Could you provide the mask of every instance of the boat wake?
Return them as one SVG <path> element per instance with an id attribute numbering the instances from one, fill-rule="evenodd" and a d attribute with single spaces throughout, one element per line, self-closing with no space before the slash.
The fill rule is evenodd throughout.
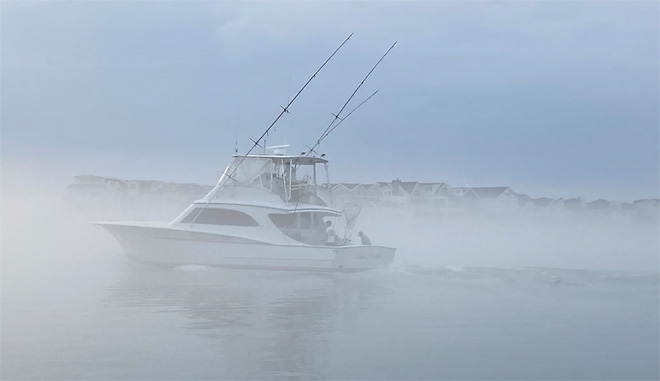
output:
<path id="1" fill-rule="evenodd" d="M 187 265 L 182 265 L 176 266 L 175 265 L 174 270 L 179 271 L 191 272 L 208 271 L 213 268 L 211 267 L 213 266 L 201 265 L 193 264 L 189 264 Z"/>
<path id="2" fill-rule="evenodd" d="M 528 282 L 570 286 L 605 285 L 619 285 L 660 286 L 660 274 L 649 272 L 630 272 L 599 270 L 571 269 L 535 267 L 507 268 L 483 267 L 438 266 L 401 265 L 391 267 L 390 271 L 420 276 L 436 277 L 450 279 L 495 280 L 517 282 Z"/>

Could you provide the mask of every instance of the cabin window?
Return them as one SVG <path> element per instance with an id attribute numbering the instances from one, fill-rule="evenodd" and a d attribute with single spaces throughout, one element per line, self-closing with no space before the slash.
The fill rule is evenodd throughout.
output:
<path id="1" fill-rule="evenodd" d="M 193 223 L 215 225 L 244 226 L 258 226 L 258 222 L 248 215 L 240 211 L 224 209 L 204 208 L 196 208 L 180 222 L 183 223 Z"/>
<path id="2" fill-rule="evenodd" d="M 277 214 L 269 214 L 269 217 L 275 226 L 283 233 L 294 240 L 305 243 L 315 245 L 320 245 L 324 243 L 325 235 L 325 224 L 323 220 L 323 214 L 306 212 L 298 212 L 300 213 Z"/>
<path id="3" fill-rule="evenodd" d="M 292 214 L 270 214 L 269 217 L 274 224 L 280 229 L 285 228 L 296 228 L 296 214 L 290 213 Z"/>
<path id="4" fill-rule="evenodd" d="M 299 213 L 277 214 L 269 214 L 269 217 L 274 224 L 279 228 L 289 228 L 312 229 L 324 228 L 325 226 L 322 215 L 316 213 L 304 212 Z"/>
<path id="5" fill-rule="evenodd" d="M 312 228 L 312 218 L 311 213 L 301 213 L 300 216 L 300 225 L 301 229 L 308 229 Z"/>

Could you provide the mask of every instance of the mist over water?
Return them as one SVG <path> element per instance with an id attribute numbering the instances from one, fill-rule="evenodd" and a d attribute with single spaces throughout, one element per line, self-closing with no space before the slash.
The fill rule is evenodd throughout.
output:
<path id="1" fill-rule="evenodd" d="M 607 380 L 660 379 L 659 81 L 660 3 L 651 1 L 397 2 L 51 1 L 0 1 L 0 260 L 0 380 L 228 379 L 500 379 Z M 231 153 L 260 152 L 277 144 L 289 145 L 293 154 L 316 152 L 308 174 L 291 160 L 263 173 L 261 160 L 242 163 L 246 178 L 291 201 L 314 204 L 311 183 L 320 157 L 331 158 L 331 181 L 358 181 L 335 185 L 337 190 L 364 203 L 354 232 L 365 232 L 373 247 L 317 248 L 284 245 L 286 238 L 318 244 L 335 237 L 324 225 L 333 211 L 261 214 L 261 220 L 229 211 L 189 210 L 191 221 L 257 226 L 283 244 L 256 252 L 245 249 L 252 237 L 222 236 L 226 226 L 207 233 L 157 230 L 153 225 L 107 225 L 132 252 L 160 260 L 167 254 L 240 262 L 247 256 L 314 268 L 318 263 L 347 270 L 387 262 L 396 247 L 394 262 L 384 269 L 351 273 L 296 271 L 236 270 L 193 264 L 166 266 L 140 262 L 125 254 L 117 239 L 94 221 L 173 220 L 193 201 L 189 196 L 215 182 Z M 519 209 L 493 210 L 456 207 L 473 202 L 514 203 Z M 148 181 L 82 176 L 75 179 L 79 196 L 102 196 L 81 200 L 66 192 L 73 176 L 87 173 Z M 498 195 L 454 184 L 506 185 Z M 395 40 L 396 48 L 374 66 Z M 541 207 L 546 200 L 563 210 Z M 250 204 L 247 191 L 237 196 Z M 400 195 L 409 205 L 397 205 Z"/>
<path id="2" fill-rule="evenodd" d="M 62 182 L 42 184 L 39 189 L 15 172 L 4 170 L 2 191 L 2 379 L 597 379 L 657 379 L 659 373 L 658 220 L 640 221 L 579 215 L 570 216 L 478 214 L 442 215 L 425 208 L 363 208 L 358 225 L 375 243 L 397 247 L 395 262 L 387 269 L 350 274 L 295 271 L 232 270 L 196 265 L 161 267 L 134 261 L 124 254 L 112 235 L 91 223 L 99 220 L 172 219 L 186 206 L 160 202 L 127 208 L 105 205 L 81 208 L 68 202 Z"/>
<path id="3" fill-rule="evenodd" d="M 637 222 L 617 216 L 590 215 L 585 212 L 569 213 L 565 216 L 539 213 L 461 213 L 457 215 L 449 215 L 421 207 L 413 208 L 365 210 L 363 223 L 364 229 L 370 229 L 382 240 L 386 240 L 400 249 L 398 258 L 408 265 L 429 266 L 466 266 L 507 268 L 530 267 L 550 267 L 576 269 L 639 271 L 657 271 L 659 244 L 657 226 L 657 221 Z"/>

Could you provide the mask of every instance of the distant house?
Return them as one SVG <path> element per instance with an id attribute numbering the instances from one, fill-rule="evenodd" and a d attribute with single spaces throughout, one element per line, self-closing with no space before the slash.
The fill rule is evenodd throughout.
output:
<path id="1" fill-rule="evenodd" d="M 417 198 L 421 197 L 421 193 L 419 187 L 419 183 L 417 182 L 400 182 L 400 188 L 404 191 L 406 195 Z"/>
<path id="2" fill-rule="evenodd" d="M 164 192 L 167 188 L 167 184 L 161 181 L 147 180 L 125 180 L 131 190 L 133 194 L 147 194 L 159 192 Z"/>
<path id="3" fill-rule="evenodd" d="M 418 192 L 418 195 L 422 197 L 431 199 L 437 196 L 447 196 L 449 193 L 451 188 L 448 184 L 440 182 L 427 182 L 425 183 L 416 183 L 415 192 Z"/>
<path id="4" fill-rule="evenodd" d="M 566 199 L 564 202 L 564 209 L 566 210 L 573 211 L 577 211 L 585 209 L 587 205 L 586 200 L 580 197 L 576 197 L 578 198 L 574 198 Z"/>
<path id="5" fill-rule="evenodd" d="M 377 191 L 380 195 L 381 199 L 383 197 L 389 197 L 393 195 L 393 190 L 392 185 L 391 183 L 383 182 L 376 182 L 371 189 L 372 193 Z"/>
<path id="6" fill-rule="evenodd" d="M 561 211 L 565 210 L 564 209 L 564 205 L 565 201 L 563 198 L 556 198 L 558 199 L 553 199 L 547 206 L 546 208 L 550 210 Z"/>
<path id="7" fill-rule="evenodd" d="M 386 197 L 391 196 L 392 190 L 390 183 L 379 182 L 372 184 L 362 184 L 366 194 L 366 198 L 372 201 L 379 201 Z"/>
<path id="8" fill-rule="evenodd" d="M 622 203 L 621 206 L 621 211 L 629 213 L 634 212 L 635 209 L 634 208 L 632 203 Z"/>
<path id="9" fill-rule="evenodd" d="M 427 204 L 439 206 L 446 206 L 447 197 L 451 194 L 451 187 L 447 184 L 439 182 L 430 183 L 430 182 L 423 183 L 419 182 L 403 182 L 399 180 L 396 180 L 392 182 L 394 188 L 398 189 L 398 196 L 407 198 L 410 201 L 417 204 Z"/>
<path id="10" fill-rule="evenodd" d="M 390 183 L 392 189 L 391 196 L 386 199 L 386 203 L 391 204 L 399 204 L 397 205 L 406 204 L 411 202 L 412 194 L 414 190 L 416 182 L 403 182 L 399 179 L 395 179 Z"/>
<path id="11" fill-rule="evenodd" d="M 456 197 L 467 198 L 471 198 L 478 199 L 479 197 L 475 191 L 471 187 L 467 186 L 463 187 L 452 187 L 451 190 L 451 196 Z"/>
<path id="12" fill-rule="evenodd" d="M 480 198 L 485 199 L 499 199 L 503 197 L 510 197 L 516 200 L 518 199 L 517 195 L 508 187 L 472 187 L 472 189 Z"/>
<path id="13" fill-rule="evenodd" d="M 128 186 L 125 181 L 117 178 L 97 176 L 86 174 L 84 175 L 78 175 L 73 177 L 73 183 L 68 186 L 68 199 L 72 202 L 82 205 L 93 205 L 94 203 L 107 204 L 115 204 L 123 201 L 126 196 Z"/>
<path id="14" fill-rule="evenodd" d="M 448 197 L 452 195 L 452 189 L 450 185 L 445 183 L 436 183 L 435 189 L 434 192 L 434 196 L 438 197 L 439 196 Z"/>
<path id="15" fill-rule="evenodd" d="M 614 208 L 611 202 L 607 200 L 603 199 L 597 199 L 599 200 L 592 201 L 587 203 L 586 206 L 588 210 L 593 211 L 610 211 Z"/>
<path id="16" fill-rule="evenodd" d="M 362 184 L 365 194 L 365 198 L 369 199 L 370 200 L 377 200 L 380 196 L 378 190 L 375 186 L 375 184 Z"/>
<path id="17" fill-rule="evenodd" d="M 379 182 L 371 184 L 349 183 L 340 183 L 330 184 L 330 188 L 332 191 L 332 195 L 338 199 L 348 201 L 360 203 L 366 202 L 372 204 L 386 201 L 393 196 L 393 191 L 391 183 Z"/>
<path id="18" fill-rule="evenodd" d="M 417 187 L 418 182 L 404 182 L 399 179 L 391 181 L 392 192 L 392 196 L 408 198 L 412 197 Z M 419 192 L 416 193 L 419 195 Z"/>
<path id="19" fill-rule="evenodd" d="M 514 208 L 520 206 L 520 198 L 510 187 L 473 187 L 472 190 L 476 193 L 479 198 L 480 206 L 500 208 Z"/>
<path id="20" fill-rule="evenodd" d="M 637 213 L 640 218 L 651 220 L 657 220 L 660 213 L 660 199 L 641 199 L 633 202 L 632 205 L 632 209 Z"/>
<path id="21" fill-rule="evenodd" d="M 533 206 L 532 199 L 529 195 L 523 194 L 517 194 L 518 196 L 519 207 L 529 207 Z"/>
<path id="22" fill-rule="evenodd" d="M 367 199 L 368 194 L 367 190 L 367 186 L 362 184 L 359 184 L 351 190 L 351 196 L 354 198 L 363 199 Z"/>
<path id="23" fill-rule="evenodd" d="M 340 198 L 347 198 L 355 195 L 354 190 L 361 185 L 358 183 L 337 183 L 332 188 L 333 195 Z"/>
<path id="24" fill-rule="evenodd" d="M 641 199 L 633 202 L 633 207 L 637 209 L 642 209 L 656 212 L 660 210 L 660 199 Z"/>
<path id="25" fill-rule="evenodd" d="M 447 206 L 451 208 L 463 208 L 476 207 L 478 203 L 479 197 L 475 191 L 469 185 L 464 187 L 451 187 L 450 192 L 447 198 Z"/>
<path id="26" fill-rule="evenodd" d="M 553 199 L 551 198 L 531 198 L 530 201 L 531 205 L 532 205 L 536 208 L 545 208 L 549 206 L 553 201 Z"/>
<path id="27" fill-rule="evenodd" d="M 92 175 L 87 174 L 81 175 L 73 176 L 74 183 L 69 186 L 71 187 L 95 186 L 105 186 L 108 178 Z"/>
<path id="28" fill-rule="evenodd" d="M 213 187 L 209 186 L 203 186 L 198 184 L 186 183 L 165 183 L 165 199 L 166 201 L 183 205 L 188 204 L 194 201 L 202 198 L 211 191 Z"/>
<path id="29" fill-rule="evenodd" d="M 451 197 L 451 188 L 448 184 L 444 183 L 424 183 L 422 185 L 427 193 L 427 197 L 430 199 L 432 204 L 438 207 L 442 207 L 444 208 L 449 206 L 449 197 Z"/>

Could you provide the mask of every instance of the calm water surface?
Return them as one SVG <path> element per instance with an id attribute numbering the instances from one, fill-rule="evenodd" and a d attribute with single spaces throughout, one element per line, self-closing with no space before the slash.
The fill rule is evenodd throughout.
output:
<path id="1" fill-rule="evenodd" d="M 162 268 L 136 262 L 124 256 L 110 235 L 84 221 L 68 227 L 53 223 L 54 219 L 26 218 L 3 209 L 1 379 L 509 379 L 659 379 L 659 282 L 656 268 L 651 273 L 524 268 L 456 267 L 413 265 L 405 261 L 415 253 L 403 251 L 390 269 L 352 274 L 233 270 L 201 266 Z M 434 252 L 423 252 L 420 258 L 433 257 Z"/>
<path id="2" fill-rule="evenodd" d="M 532 268 L 505 270 L 486 268 L 459 269 L 408 267 L 354 274 L 322 274 L 298 272 L 227 270 L 201 266 L 160 268 L 138 263 L 122 256 L 112 256 L 81 273 L 70 269 L 39 290 L 29 290 L 22 296 L 19 290 L 3 290 L 2 351 L 2 379 L 188 379 L 201 378 L 262 379 L 266 378 L 399 379 L 562 379 L 650 379 L 658 377 L 658 277 L 654 275 Z"/>

